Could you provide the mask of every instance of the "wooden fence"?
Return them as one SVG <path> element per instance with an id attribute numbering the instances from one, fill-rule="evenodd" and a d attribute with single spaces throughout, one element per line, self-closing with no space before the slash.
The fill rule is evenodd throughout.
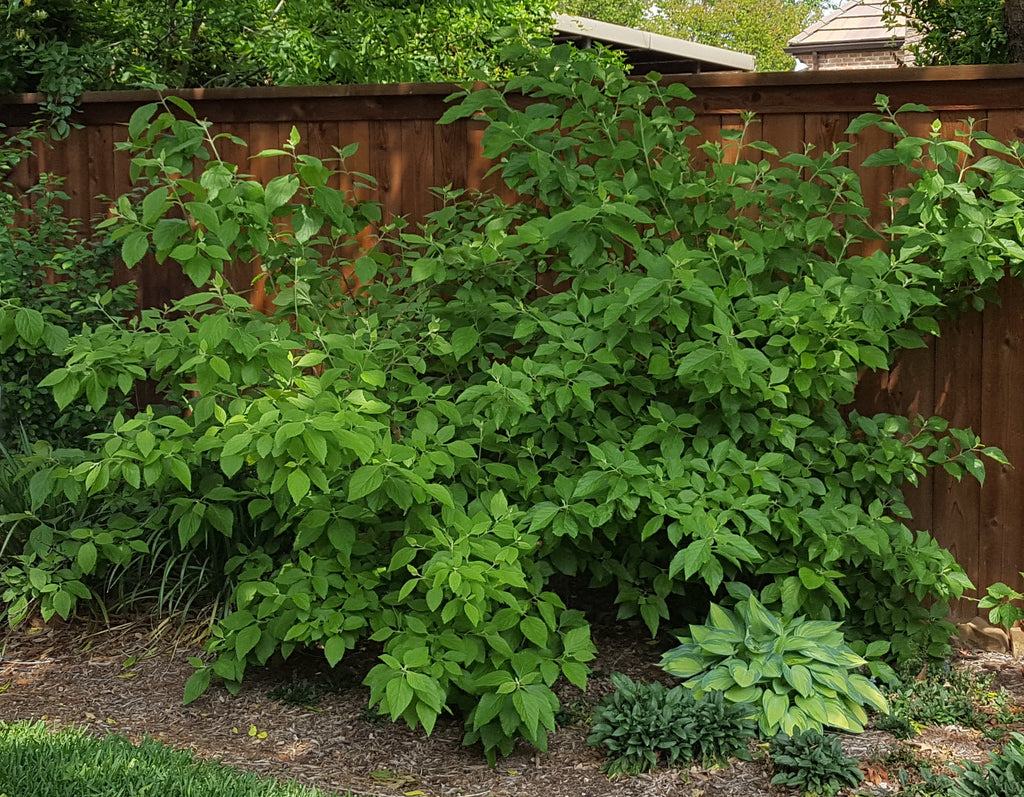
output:
<path id="1" fill-rule="evenodd" d="M 891 372 L 866 378 L 857 399 L 860 410 L 944 415 L 955 425 L 973 427 L 987 444 L 1001 446 L 1019 470 L 991 465 L 984 488 L 937 474 L 907 494 L 918 527 L 929 529 L 952 550 L 975 582 L 983 587 L 999 579 L 1020 587 L 1019 571 L 1024 570 L 1024 400 L 1024 286 L 1006 281 L 1002 304 L 946 323 L 940 340 L 903 356 Z M 350 166 L 377 177 L 384 214 L 419 218 L 436 205 L 427 188 L 442 185 L 503 190 L 497 177 L 484 178 L 491 165 L 480 153 L 481 125 L 468 121 L 436 126 L 453 86 L 422 85 L 316 87 L 179 91 L 217 131 L 229 131 L 248 141 L 252 153 L 282 144 L 294 124 L 302 136 L 303 150 L 319 157 L 332 157 L 332 147 L 359 141 L 361 145 Z M 979 125 L 1004 141 L 1024 138 L 1024 65 L 761 74 L 721 73 L 671 78 L 686 83 L 695 93 L 696 127 L 710 139 L 739 124 L 742 110 L 759 114 L 749 136 L 769 141 L 783 151 L 801 151 L 805 142 L 820 148 L 846 138 L 848 121 L 873 107 L 876 94 L 888 95 L 894 108 L 908 101 L 928 105 L 935 113 L 906 115 L 903 126 L 923 136 L 937 117 L 949 133 L 962 118 L 978 118 Z M 14 179 L 26 186 L 42 171 L 66 176 L 70 214 L 83 219 L 105 213 L 108 203 L 97 195 L 114 197 L 130 189 L 126 155 L 113 151 L 134 108 L 155 98 L 152 92 L 88 93 L 76 121 L 83 126 L 65 142 L 43 149 Z M 872 128 L 852 138 L 851 166 L 858 169 L 867 201 L 877 214 L 885 213 L 885 194 L 904 179 L 897 168 L 858 168 L 867 154 L 890 145 L 889 135 Z M 133 275 L 140 284 L 141 303 L 149 306 L 183 293 L 187 285 L 170 271 L 150 266 Z M 39 97 L 28 95 L 0 99 L 0 122 L 15 127 L 29 123 Z M 248 161 L 248 153 L 229 146 L 222 156 L 264 181 L 286 167 L 275 158 Z M 972 604 L 963 601 L 953 612 L 961 617 L 976 614 Z"/>

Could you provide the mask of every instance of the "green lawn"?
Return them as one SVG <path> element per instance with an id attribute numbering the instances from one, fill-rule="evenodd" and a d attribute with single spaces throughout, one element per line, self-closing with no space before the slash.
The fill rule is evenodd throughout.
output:
<path id="1" fill-rule="evenodd" d="M 77 729 L 51 731 L 41 722 L 30 723 L 0 724 L 0 797 L 329 797 L 324 792 L 262 778 L 214 762 L 198 761 L 188 752 L 173 750 L 151 739 L 136 746 L 124 737 L 112 735 L 99 740 Z"/>

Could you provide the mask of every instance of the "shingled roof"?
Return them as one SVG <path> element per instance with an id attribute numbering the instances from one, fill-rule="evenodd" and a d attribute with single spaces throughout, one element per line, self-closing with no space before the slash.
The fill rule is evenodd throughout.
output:
<path id="1" fill-rule="evenodd" d="M 791 39 L 785 49 L 790 54 L 796 56 L 811 52 L 825 52 L 831 50 L 846 51 L 887 47 L 898 49 L 904 45 L 907 31 L 905 22 L 901 17 L 893 28 L 883 22 L 883 0 L 852 0 Z"/>

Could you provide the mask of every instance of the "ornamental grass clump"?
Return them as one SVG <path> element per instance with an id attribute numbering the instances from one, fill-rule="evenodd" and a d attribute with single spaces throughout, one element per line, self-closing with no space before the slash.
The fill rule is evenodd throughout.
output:
<path id="1" fill-rule="evenodd" d="M 610 677 L 617 690 L 602 699 L 595 710 L 593 727 L 587 743 L 605 747 L 608 759 L 601 769 L 611 775 L 634 775 L 654 768 L 659 764 L 674 765 L 694 762 L 708 766 L 724 762 L 731 757 L 748 758 L 746 740 L 756 734 L 756 724 L 751 720 L 752 709 L 748 706 L 728 703 L 718 694 L 696 699 L 690 691 L 678 686 L 670 689 L 659 683 L 645 684 L 636 682 L 617 672 Z"/>

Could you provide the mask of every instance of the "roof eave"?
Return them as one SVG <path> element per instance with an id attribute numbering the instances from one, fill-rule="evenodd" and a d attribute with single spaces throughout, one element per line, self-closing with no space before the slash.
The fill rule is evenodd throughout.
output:
<path id="1" fill-rule="evenodd" d="M 795 45 L 789 45 L 783 48 L 787 54 L 795 56 L 813 53 L 859 51 L 883 49 L 900 50 L 905 46 L 905 38 L 897 37 L 884 39 L 875 39 Z"/>
<path id="2" fill-rule="evenodd" d="M 752 72 L 756 66 L 754 56 L 747 54 L 618 25 L 580 17 L 557 15 L 554 28 L 557 33 L 570 36 L 581 36 L 619 46 L 653 51 L 670 55 L 681 59 L 711 64 L 717 67 Z"/>

